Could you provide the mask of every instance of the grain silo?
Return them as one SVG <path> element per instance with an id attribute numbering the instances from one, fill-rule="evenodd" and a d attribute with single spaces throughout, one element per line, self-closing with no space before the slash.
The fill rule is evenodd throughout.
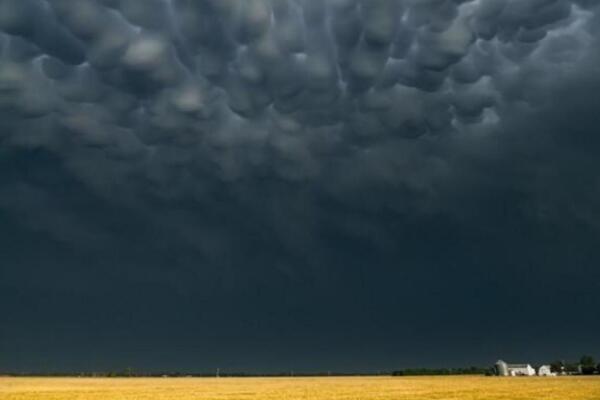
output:
<path id="1" fill-rule="evenodd" d="M 495 365 L 496 373 L 499 376 L 508 376 L 509 374 L 508 367 L 507 363 L 501 360 L 498 360 Z"/>

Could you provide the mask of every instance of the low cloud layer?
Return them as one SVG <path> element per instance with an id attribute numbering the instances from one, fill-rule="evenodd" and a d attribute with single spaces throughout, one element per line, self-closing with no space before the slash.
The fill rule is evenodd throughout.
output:
<path id="1" fill-rule="evenodd" d="M 132 193 L 141 182 L 157 185 L 156 195 L 179 179 L 187 181 L 172 189 L 194 195 L 197 177 L 207 176 L 227 182 L 260 175 L 293 181 L 321 179 L 332 163 L 378 157 L 367 155 L 393 145 L 401 151 L 418 143 L 436 145 L 450 136 L 498 134 L 514 106 L 534 108 L 566 80 L 577 79 L 597 42 L 595 35 L 595 10 L 585 2 L 563 1 L 350 1 L 151 1 L 6 1 L 1 2 L 2 60 L 1 78 L 4 146 L 43 148 L 60 155 L 76 174 L 101 192 L 111 185 L 126 185 Z M 398 171 L 386 164 L 399 181 L 409 180 L 410 171 Z"/>
<path id="2" fill-rule="evenodd" d="M 598 255 L 585 245 L 600 226 L 600 187 L 597 176 L 600 73 L 600 8 L 589 0 L 0 0 L 0 181 L 0 220 L 5 221 L 5 237 L 24 238 L 6 257 L 4 274 L 11 288 L 31 271 L 45 275 L 26 249 L 75 248 L 74 253 L 57 251 L 47 269 L 73 272 L 89 256 L 98 261 L 72 279 L 80 283 L 106 271 L 128 281 L 165 284 L 184 297 L 196 293 L 244 293 L 263 287 L 267 299 L 287 284 L 297 291 L 291 306 L 305 303 L 310 291 L 323 294 L 339 279 L 350 288 L 383 285 L 377 273 L 422 282 L 425 276 L 411 271 L 419 262 L 434 274 L 445 274 L 426 253 L 484 235 L 481 258 L 496 245 L 519 249 L 525 256 L 504 262 L 518 270 L 540 242 L 554 243 L 576 231 L 588 263 Z M 458 265 L 465 253 L 447 249 Z M 558 232 L 554 238 L 540 237 L 545 228 Z M 560 277 L 560 267 L 552 266 L 547 273 Z M 72 282 L 54 283 L 67 292 Z M 472 259 L 462 273 L 473 274 Z"/>

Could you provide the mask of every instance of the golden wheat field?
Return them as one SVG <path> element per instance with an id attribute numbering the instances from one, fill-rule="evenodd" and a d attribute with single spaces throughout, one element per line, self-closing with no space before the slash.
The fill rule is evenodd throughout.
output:
<path id="1" fill-rule="evenodd" d="M 144 400 L 148 399 L 181 400 L 235 400 L 239 399 L 278 400 L 400 400 L 404 399 L 419 400 L 533 400 L 587 400 L 600 399 L 600 378 L 590 377 L 518 378 L 475 377 L 337 377 L 333 378 L 129 378 L 0 378 L 0 400 Z"/>

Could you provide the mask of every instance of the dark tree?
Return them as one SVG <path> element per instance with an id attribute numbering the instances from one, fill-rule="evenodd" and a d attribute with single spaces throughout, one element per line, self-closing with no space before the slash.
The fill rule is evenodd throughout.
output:
<path id="1" fill-rule="evenodd" d="M 593 357 L 588 355 L 585 355 L 581 357 L 580 362 L 582 366 L 590 366 L 594 367 L 595 365 L 595 361 Z"/>
<path id="2" fill-rule="evenodd" d="M 560 360 L 556 360 L 558 361 L 555 361 L 550 364 L 551 370 L 551 371 L 556 373 L 560 373 L 564 371 L 564 362 Z"/>
<path id="3" fill-rule="evenodd" d="M 585 355 L 580 358 L 581 370 L 582 374 L 586 375 L 590 375 L 595 373 L 596 369 L 595 361 L 593 357 L 588 355 Z"/>

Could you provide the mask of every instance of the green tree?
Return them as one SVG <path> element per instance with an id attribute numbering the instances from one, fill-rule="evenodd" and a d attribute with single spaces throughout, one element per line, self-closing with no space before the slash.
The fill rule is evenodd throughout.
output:
<path id="1" fill-rule="evenodd" d="M 595 362 L 593 357 L 588 355 L 583 355 L 580 360 L 580 364 L 583 366 L 595 366 Z"/>
<path id="2" fill-rule="evenodd" d="M 585 375 L 590 375 L 594 373 L 596 369 L 596 366 L 595 361 L 593 357 L 588 355 L 583 355 L 580 360 L 581 368 L 581 372 Z"/>

